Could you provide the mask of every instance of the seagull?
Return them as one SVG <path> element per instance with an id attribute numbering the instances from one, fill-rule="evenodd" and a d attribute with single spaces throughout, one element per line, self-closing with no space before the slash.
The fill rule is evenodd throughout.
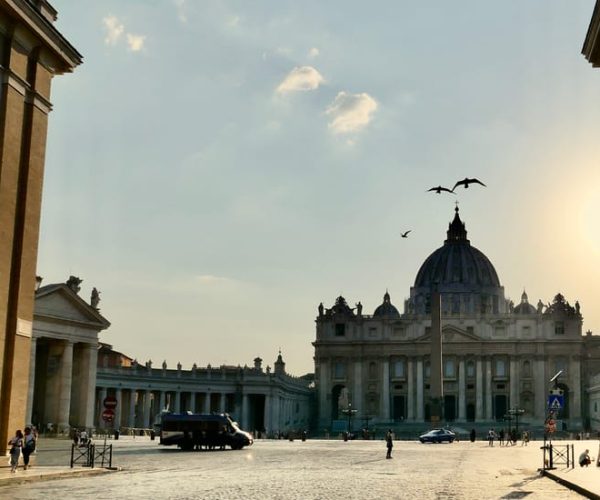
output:
<path id="1" fill-rule="evenodd" d="M 438 187 L 432 187 L 432 188 L 428 190 L 428 192 L 433 191 L 434 191 L 438 194 L 441 194 L 442 191 L 445 191 L 454 194 L 456 193 L 452 192 L 454 191 L 447 188 L 440 186 L 436 186 Z"/>
<path id="2" fill-rule="evenodd" d="M 474 183 L 479 184 L 485 187 L 487 186 L 476 178 L 464 178 L 466 179 L 457 182 L 452 190 L 456 189 L 457 186 L 464 185 L 465 189 L 469 187 L 469 184 Z"/>
<path id="3" fill-rule="evenodd" d="M 403 233 L 401 233 L 401 237 L 403 238 L 407 238 L 409 233 L 412 231 L 410 230 L 407 231 Z"/>

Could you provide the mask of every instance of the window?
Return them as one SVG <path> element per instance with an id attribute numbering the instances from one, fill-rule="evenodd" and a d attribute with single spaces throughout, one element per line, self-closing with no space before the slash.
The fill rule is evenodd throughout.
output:
<path id="1" fill-rule="evenodd" d="M 336 324 L 335 325 L 335 336 L 345 336 L 345 327 L 346 325 L 342 323 L 338 323 Z"/>
<path id="2" fill-rule="evenodd" d="M 530 338 L 531 336 L 531 327 L 529 326 L 523 326 L 522 329 L 522 337 L 525 338 Z"/>
<path id="3" fill-rule="evenodd" d="M 474 327 L 472 326 L 467 326 L 466 329 L 467 333 L 470 334 L 474 334 Z"/>
<path id="4" fill-rule="evenodd" d="M 502 338 L 506 336 L 506 330 L 504 326 L 499 326 L 495 327 L 495 337 L 500 338 Z"/>
<path id="5" fill-rule="evenodd" d="M 334 368 L 334 378 L 338 379 L 342 379 L 345 378 L 345 363 L 339 361 L 335 363 Z"/>
<path id="6" fill-rule="evenodd" d="M 425 378 L 429 378 L 431 374 L 431 367 L 429 362 L 426 362 L 425 365 L 424 370 Z"/>
<path id="7" fill-rule="evenodd" d="M 454 378 L 455 376 L 455 365 L 454 360 L 450 359 L 448 359 L 444 361 L 444 377 L 447 378 Z"/>
<path id="8" fill-rule="evenodd" d="M 468 360 L 466 370 L 468 379 L 469 378 L 474 378 L 475 376 L 475 364 L 473 361 L 469 361 Z"/>
<path id="9" fill-rule="evenodd" d="M 564 322 L 560 321 L 556 321 L 555 324 L 555 334 L 558 335 L 564 335 Z"/>
<path id="10" fill-rule="evenodd" d="M 531 377 L 531 365 L 530 361 L 526 360 L 523 364 L 523 376 L 526 377 Z"/>
<path id="11" fill-rule="evenodd" d="M 506 375 L 506 364 L 505 360 L 501 359 L 496 359 L 495 362 L 495 375 L 498 377 L 505 377 Z"/>
<path id="12" fill-rule="evenodd" d="M 373 338 L 377 336 L 377 328 L 375 327 L 370 327 L 369 330 L 369 337 Z"/>
<path id="13" fill-rule="evenodd" d="M 405 376 L 404 371 L 404 361 L 402 360 L 397 360 L 396 362 L 395 360 L 393 367 L 394 367 L 393 372 L 394 377 L 397 378 L 401 378 Z"/>

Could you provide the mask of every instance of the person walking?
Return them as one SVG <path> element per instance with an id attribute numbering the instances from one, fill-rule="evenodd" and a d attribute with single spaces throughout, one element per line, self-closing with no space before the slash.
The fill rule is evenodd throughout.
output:
<path id="1" fill-rule="evenodd" d="M 493 428 L 491 428 L 490 430 L 489 428 L 487 439 L 488 437 L 488 445 L 492 447 L 493 447 L 495 436 L 496 438 L 495 432 Z"/>
<path id="2" fill-rule="evenodd" d="M 393 446 L 393 436 L 392 431 L 393 430 L 389 429 L 385 437 L 387 449 L 386 459 L 390 459 L 392 458 L 391 454 Z"/>
<path id="3" fill-rule="evenodd" d="M 10 451 L 10 457 L 11 473 L 15 473 L 18 466 L 19 459 L 23 445 L 23 434 L 21 430 L 17 430 L 15 436 L 8 441 L 8 444 L 11 446 Z"/>
<path id="4" fill-rule="evenodd" d="M 23 455 L 24 470 L 28 470 L 30 459 L 30 455 L 35 451 L 36 447 L 36 442 L 35 435 L 30 427 L 26 427 L 24 432 L 23 445 L 22 451 Z"/>

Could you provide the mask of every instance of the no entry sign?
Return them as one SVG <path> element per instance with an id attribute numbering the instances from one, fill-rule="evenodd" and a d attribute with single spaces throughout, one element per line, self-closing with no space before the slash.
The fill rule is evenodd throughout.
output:
<path id="1" fill-rule="evenodd" d="M 113 421 L 114 419 L 115 413 L 113 409 L 108 409 L 107 407 L 102 413 L 102 418 L 105 422 L 109 423 Z"/>
<path id="2" fill-rule="evenodd" d="M 104 399 L 103 404 L 103 406 L 107 409 L 115 410 L 113 409 L 115 409 L 117 405 L 117 401 L 116 397 L 112 396 L 108 396 Z"/>

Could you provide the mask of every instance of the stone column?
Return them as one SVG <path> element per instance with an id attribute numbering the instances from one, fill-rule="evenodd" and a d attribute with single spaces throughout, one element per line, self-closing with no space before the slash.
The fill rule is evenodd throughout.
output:
<path id="1" fill-rule="evenodd" d="M 510 393 L 509 397 L 510 399 L 509 408 L 519 408 L 519 394 L 518 390 L 519 386 L 519 380 L 518 359 L 511 357 L 509 362 L 510 364 Z"/>
<path id="2" fill-rule="evenodd" d="M 243 429 L 248 431 L 250 432 L 252 431 L 248 428 L 249 424 L 249 403 L 248 394 L 243 394 L 242 403 L 242 415 Z"/>
<path id="3" fill-rule="evenodd" d="M 568 373 L 567 372 L 570 390 L 568 395 L 564 395 L 570 399 L 569 410 L 569 419 L 572 421 L 581 419 L 582 414 L 581 411 L 581 373 L 580 371 L 581 361 L 574 356 L 569 360 Z"/>
<path id="4" fill-rule="evenodd" d="M 459 405 L 458 412 L 458 421 L 462 422 L 466 421 L 466 385 L 465 366 L 465 362 L 464 358 L 460 358 L 459 362 L 458 387 L 459 391 L 458 404 Z"/>
<path id="5" fill-rule="evenodd" d="M 413 366 L 413 361 L 410 357 L 407 362 L 407 419 L 412 422 L 415 418 L 414 409 L 414 389 Z"/>
<path id="6" fill-rule="evenodd" d="M 151 390 L 144 390 L 144 396 L 143 419 L 143 423 L 142 427 L 146 429 L 150 428 L 150 423 L 151 401 Z"/>
<path id="7" fill-rule="evenodd" d="M 106 424 L 103 419 L 102 415 L 104 408 L 103 402 L 107 395 L 107 388 L 101 386 L 98 393 L 98 415 L 97 417 L 98 427 L 106 428 Z M 94 390 L 94 396 L 96 393 Z"/>
<path id="8" fill-rule="evenodd" d="M 280 396 L 276 394 L 273 398 L 273 414 L 272 418 L 273 426 L 272 432 L 279 432 L 282 426 L 281 424 L 280 401 Z"/>
<path id="9" fill-rule="evenodd" d="M 417 391 L 416 406 L 416 421 L 424 421 L 424 383 L 423 362 L 422 358 L 417 358 L 417 378 L 416 387 Z"/>
<path id="10" fill-rule="evenodd" d="M 73 342 L 65 340 L 63 352 L 61 359 L 60 372 L 60 389 L 58 421 L 58 431 L 63 432 L 68 431 L 70 427 L 70 411 L 71 393 L 72 379 L 73 357 Z"/>
<path id="11" fill-rule="evenodd" d="M 158 413 L 163 413 L 161 412 L 165 409 L 166 401 L 166 391 L 160 391 Z"/>
<path id="12" fill-rule="evenodd" d="M 483 363 L 481 358 L 477 358 L 476 363 L 476 422 L 480 422 L 484 418 L 483 407 L 483 369 L 482 365 Z"/>
<path id="13" fill-rule="evenodd" d="M 389 362 L 387 359 L 382 362 L 383 371 L 382 392 L 382 417 L 385 421 L 390 419 L 390 401 L 389 366 Z"/>
<path id="14" fill-rule="evenodd" d="M 29 370 L 29 378 L 28 395 L 26 411 L 26 425 L 32 425 L 33 400 L 34 398 L 35 374 L 36 368 L 36 354 L 37 340 L 34 336 L 31 339 L 31 345 Z"/>
<path id="15" fill-rule="evenodd" d="M 542 422 L 545 420 L 547 411 L 546 410 L 548 393 L 550 384 L 548 380 L 551 375 L 547 376 L 545 369 L 545 360 L 543 356 L 540 356 L 535 362 L 535 393 L 534 397 L 535 403 L 535 418 Z"/>
<path id="16" fill-rule="evenodd" d="M 330 389 L 328 380 L 329 370 L 329 362 L 322 360 L 319 361 L 318 399 L 319 411 L 319 422 L 328 429 L 330 425 L 329 421 L 331 413 L 328 406 L 327 399 Z"/>
<path id="17" fill-rule="evenodd" d="M 223 393 L 220 393 L 219 412 L 222 413 L 226 413 L 226 393 L 222 392 Z"/>
<path id="18" fill-rule="evenodd" d="M 362 388 L 362 369 L 361 360 L 354 361 L 354 394 L 352 403 L 354 408 L 360 412 L 364 412 Z"/>
<path id="19" fill-rule="evenodd" d="M 210 414 L 211 410 L 210 403 L 211 396 L 210 392 L 206 392 L 205 394 L 204 407 L 204 413 L 206 414 Z"/>
<path id="20" fill-rule="evenodd" d="M 81 352 L 81 368 L 79 384 L 80 404 L 80 409 L 78 413 L 82 421 L 81 423 L 88 429 L 94 427 L 95 399 L 95 390 L 97 367 L 97 356 L 98 348 L 97 344 L 86 344 Z M 103 407 L 103 400 L 100 405 Z"/>
<path id="21" fill-rule="evenodd" d="M 265 397 L 264 410 L 264 427 L 267 434 L 272 431 L 271 414 L 271 395 L 266 393 Z"/>
<path id="22" fill-rule="evenodd" d="M 117 403 L 115 410 L 114 427 L 115 429 L 119 429 L 121 425 L 122 415 L 122 403 L 123 405 L 122 396 L 122 391 L 120 387 L 115 390 L 115 396 Z"/>
<path id="23" fill-rule="evenodd" d="M 190 401 L 189 408 L 192 413 L 196 413 L 196 406 L 197 394 L 194 392 L 190 392 Z"/>
<path id="24" fill-rule="evenodd" d="M 128 426 L 132 428 L 136 428 L 136 423 L 135 419 L 136 415 L 136 389 L 130 389 L 129 410 Z"/>
<path id="25" fill-rule="evenodd" d="M 492 406 L 492 362 L 491 358 L 486 358 L 486 382 L 485 386 L 486 414 L 486 420 L 490 421 L 493 419 Z"/>
<path id="26" fill-rule="evenodd" d="M 174 412 L 175 413 L 181 413 L 181 393 L 178 389 L 175 393 Z"/>

